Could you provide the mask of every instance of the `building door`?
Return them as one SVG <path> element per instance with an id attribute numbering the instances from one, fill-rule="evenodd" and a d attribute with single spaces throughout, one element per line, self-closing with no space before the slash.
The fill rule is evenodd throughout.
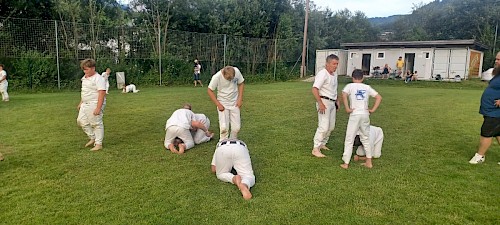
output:
<path id="1" fill-rule="evenodd" d="M 407 69 L 408 70 L 412 73 L 414 72 L 415 60 L 415 53 L 405 53 L 405 71 L 403 71 L 403 74 L 406 74 Z"/>
<path id="2" fill-rule="evenodd" d="M 362 70 L 364 75 L 368 75 L 370 74 L 371 58 L 371 54 L 362 54 Z"/>

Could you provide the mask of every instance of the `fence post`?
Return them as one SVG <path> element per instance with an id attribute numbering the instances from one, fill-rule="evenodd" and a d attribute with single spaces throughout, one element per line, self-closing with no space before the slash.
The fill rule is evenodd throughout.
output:
<path id="1" fill-rule="evenodd" d="M 276 81 L 276 75 L 277 59 L 277 42 L 278 40 L 276 36 L 275 41 L 274 56 L 274 81 Z"/>
<path id="2" fill-rule="evenodd" d="M 162 60 L 161 43 L 161 39 L 160 41 L 161 35 L 161 30 L 160 21 L 158 18 L 158 45 L 159 61 L 159 66 L 160 82 L 159 84 L 161 87 L 162 83 Z"/>
<path id="3" fill-rule="evenodd" d="M 226 51 L 227 45 L 226 47 L 227 43 L 226 39 L 227 35 L 225 33 L 224 36 L 224 46 L 223 50 L 224 48 L 223 57 L 223 61 L 224 63 L 223 62 L 224 66 L 223 64 L 224 68 L 226 65 Z"/>
<path id="4" fill-rule="evenodd" d="M 60 86 L 60 70 L 59 55 L 58 38 L 58 29 L 57 22 L 58 21 L 54 20 L 55 28 L 55 38 L 56 54 L 57 70 L 58 88 L 58 89 L 62 88 Z"/>

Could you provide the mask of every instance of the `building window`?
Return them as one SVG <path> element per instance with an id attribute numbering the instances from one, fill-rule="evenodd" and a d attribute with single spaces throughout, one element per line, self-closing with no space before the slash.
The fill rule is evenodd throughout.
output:
<path id="1" fill-rule="evenodd" d="M 377 55 L 377 59 L 384 59 L 385 57 L 385 53 L 383 52 L 378 52 Z"/>
<path id="2" fill-rule="evenodd" d="M 423 53 L 425 57 L 425 59 L 429 59 L 430 57 L 430 52 L 423 52 Z"/>
<path id="3" fill-rule="evenodd" d="M 350 59 L 352 59 L 356 57 L 357 57 L 357 53 L 353 52 L 351 52 L 350 55 Z"/>

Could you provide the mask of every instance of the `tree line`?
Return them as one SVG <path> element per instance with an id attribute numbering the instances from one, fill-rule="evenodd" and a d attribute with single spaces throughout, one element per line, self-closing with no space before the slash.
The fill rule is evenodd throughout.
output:
<path id="1" fill-rule="evenodd" d="M 302 39 L 305 13 L 305 0 L 132 0 L 128 6 L 121 5 L 115 0 L 4 0 L 0 6 L 0 24 L 5 24 L 14 18 L 21 18 L 64 21 L 60 28 L 66 36 L 73 38 L 60 44 L 73 51 L 63 52 L 75 60 L 68 60 L 74 64 L 79 60 L 79 40 L 87 42 L 90 50 L 87 57 L 100 58 L 95 46 L 99 44 L 98 40 L 106 38 L 107 30 L 120 28 L 124 36 L 134 36 L 126 33 L 126 28 L 143 28 L 148 30 L 139 41 L 148 42 L 140 52 L 149 52 L 152 57 L 162 55 L 168 60 L 172 48 L 167 41 L 172 30 L 217 34 L 225 34 L 244 37 L 274 40 L 283 39 L 291 43 L 283 48 L 296 48 L 296 51 L 288 54 L 300 54 L 300 47 L 291 42 L 300 43 Z M 485 52 L 484 67 L 490 67 L 494 60 L 494 50 L 500 50 L 498 39 L 495 44 L 495 30 L 500 17 L 500 5 L 497 0 L 439 0 L 426 4 L 413 5 L 412 14 L 399 16 L 389 22 L 373 23 L 363 12 L 344 9 L 335 11 L 318 7 L 311 0 L 308 36 L 308 57 L 314 59 L 315 49 L 340 48 L 340 43 L 380 41 L 379 34 L 387 31 L 391 33 L 384 41 L 402 41 L 460 39 L 475 39 L 491 48 Z M 256 68 L 254 64 L 248 66 L 248 73 L 269 73 L 273 47 L 263 49 L 268 60 L 263 69 Z M 15 27 L 7 30 L 0 26 L 0 38 L 7 37 L 9 32 L 18 32 L 26 27 Z M 183 59 L 176 64 L 165 67 L 180 67 L 184 70 L 190 70 L 190 61 Z M 160 72 L 154 67 L 144 67 L 139 70 L 144 74 L 155 74 Z M 40 42 L 40 37 L 27 35 L 26 40 L 35 43 Z M 290 70 L 294 63 L 285 63 L 281 66 L 283 73 Z M 75 24 L 85 24 L 86 28 L 84 31 L 75 28 Z M 314 60 L 309 60 L 308 69 L 312 72 L 314 68 Z M 140 81 L 155 83 L 155 79 L 147 78 Z M 243 53 L 236 58 L 249 58 L 248 53 Z M 19 71 L 37 70 L 35 68 L 19 68 Z M 8 60 L 8 55 L 2 54 L 0 60 Z M 24 53 L 37 58 L 37 53 Z M 53 83 L 53 75 L 45 75 Z M 112 64 L 114 60 L 108 60 L 107 64 Z M 236 51 L 231 54 L 241 54 Z M 214 70 L 218 64 L 213 64 Z"/>

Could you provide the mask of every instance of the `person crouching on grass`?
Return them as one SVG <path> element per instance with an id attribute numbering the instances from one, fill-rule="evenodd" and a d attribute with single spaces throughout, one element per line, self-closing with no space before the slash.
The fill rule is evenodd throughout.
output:
<path id="1" fill-rule="evenodd" d="M 353 83 L 348 83 L 342 91 L 343 102 L 347 113 L 349 114 L 349 118 L 347 126 L 344 147 L 344 152 L 342 158 L 344 162 L 341 166 L 342 168 L 347 169 L 352 155 L 355 136 L 359 133 L 360 140 L 364 147 L 366 154 L 366 161 L 363 165 L 368 168 L 372 168 L 372 147 L 369 140 L 370 124 L 370 120 L 369 115 L 375 112 L 379 106 L 382 99 L 381 95 L 368 85 L 363 83 L 364 78 L 362 70 L 358 69 L 353 71 L 352 76 Z M 369 103 L 369 96 L 375 97 L 375 102 L 372 109 L 368 109 Z M 350 107 L 348 104 L 350 101 Z"/>
<path id="2" fill-rule="evenodd" d="M 81 62 L 81 68 L 85 74 L 81 79 L 82 83 L 81 94 L 81 100 L 77 107 L 79 111 L 77 120 L 77 124 L 81 126 L 83 130 L 87 135 L 89 139 L 85 147 L 93 146 L 92 151 L 96 151 L 101 150 L 104 136 L 103 113 L 106 102 L 105 94 L 106 96 L 106 83 L 103 77 L 96 73 L 96 62 L 92 59 L 86 59 Z"/>

